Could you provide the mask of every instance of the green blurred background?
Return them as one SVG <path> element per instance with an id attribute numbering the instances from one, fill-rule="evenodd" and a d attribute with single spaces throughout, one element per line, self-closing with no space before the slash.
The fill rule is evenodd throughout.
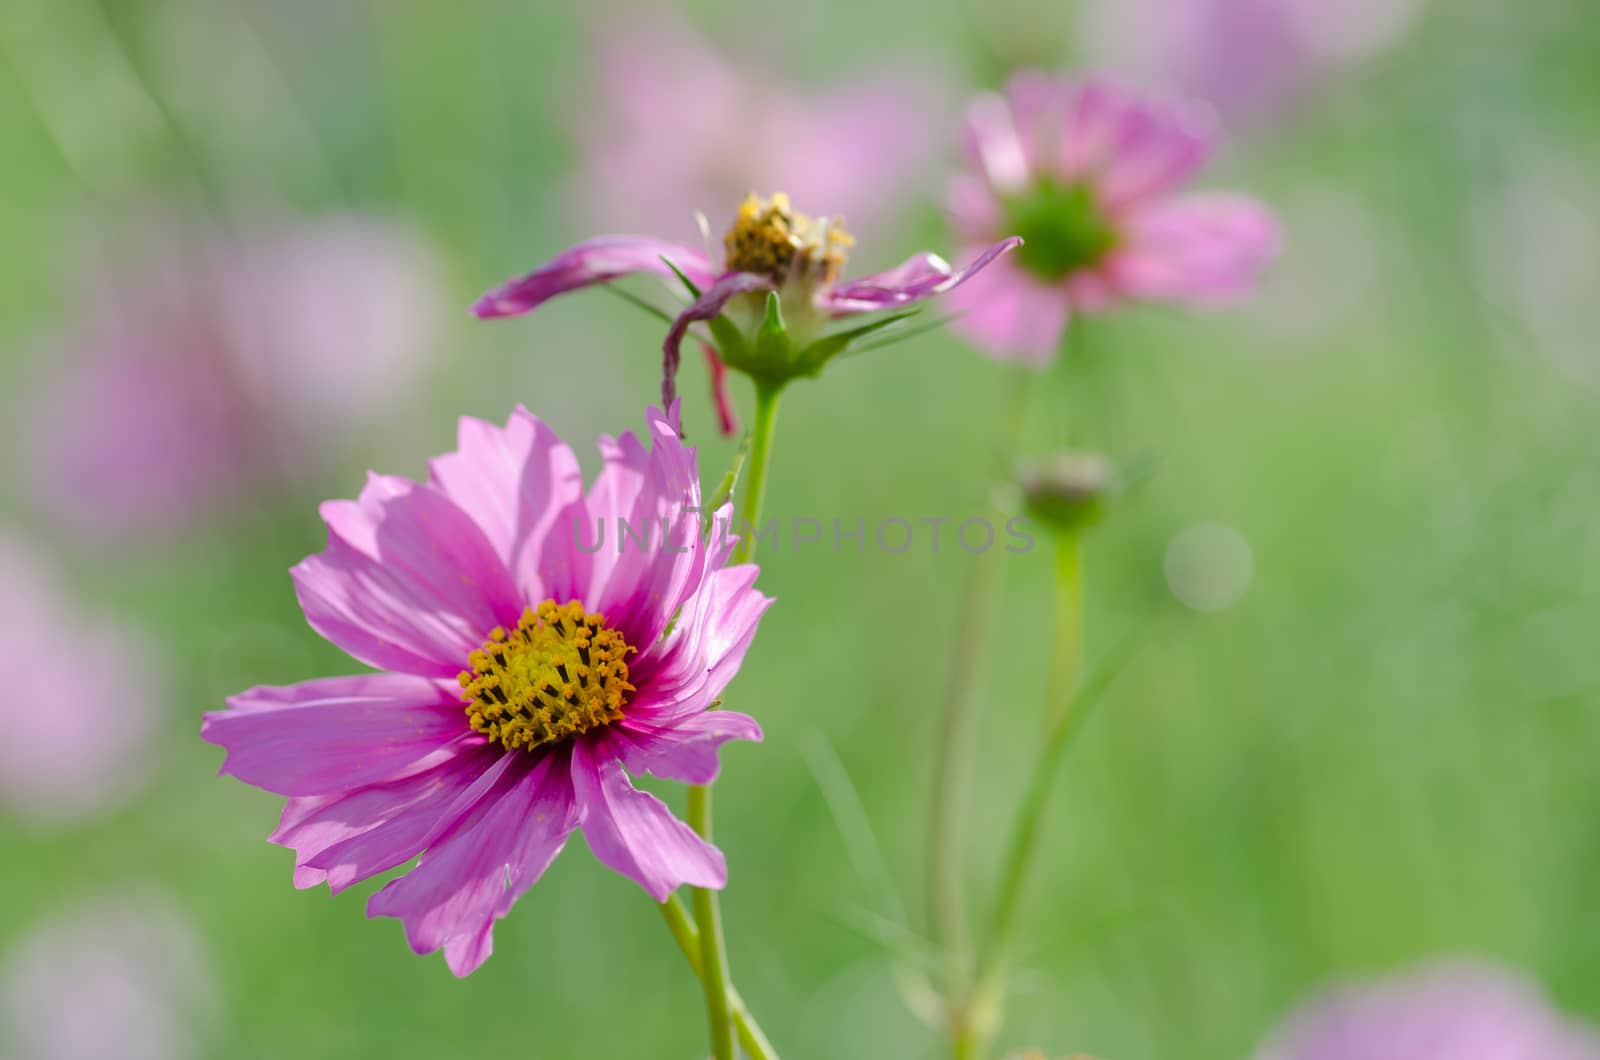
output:
<path id="1" fill-rule="evenodd" d="M 1600 21 L 1582 0 L 1509 7 L 1478 0 L 1431 4 L 1378 52 L 1328 70 L 1237 121 L 1208 183 L 1251 190 L 1283 211 L 1287 252 L 1259 300 L 1225 316 L 1140 309 L 1092 320 L 1064 360 L 1036 382 L 1028 448 L 1089 443 L 1142 474 L 1089 544 L 1090 650 L 1097 657 L 1132 630 L 1142 645 L 1077 751 L 1049 818 L 1049 842 L 1028 900 L 1025 954 L 1002 1044 L 1131 1060 L 1241 1060 L 1307 989 L 1441 954 L 1481 954 L 1528 970 L 1570 1011 L 1600 1021 L 1600 431 L 1600 180 Z M 648 900 L 574 844 L 497 930 L 495 957 L 467 981 L 408 951 L 397 922 L 363 918 L 366 884 L 338 897 L 290 887 L 291 853 L 265 843 L 282 800 L 214 775 L 221 753 L 198 740 L 199 716 L 237 690 L 349 669 L 301 620 L 285 569 L 323 542 L 316 501 L 356 493 L 366 467 L 419 476 L 465 413 L 498 420 L 520 399 L 572 441 L 592 472 L 594 435 L 637 427 L 655 390 L 659 326 L 599 293 L 570 298 L 528 319 L 484 325 L 464 312 L 478 292 L 593 230 L 570 205 L 583 123 L 605 120 L 594 103 L 593 47 L 634 16 L 623 6 L 248 3 L 7 0 L 0 8 L 0 349 L 7 420 L 17 425 L 85 299 L 83 256 L 119 260 L 114 218 L 382 216 L 422 233 L 439 260 L 441 321 L 416 386 L 294 475 L 162 532 L 87 540 L 60 532 L 23 486 L 46 445 L 20 429 L 9 436 L 4 522 L 62 571 L 76 601 L 147 635 L 167 675 L 144 784 L 101 812 L 46 824 L 0 807 L 0 953 L 22 946 L 39 925 L 116 896 L 156 894 L 190 923 L 200 972 L 181 991 L 189 1056 L 703 1057 L 701 996 Z M 733 870 L 724 907 L 736 980 L 787 1057 L 936 1056 L 936 1038 L 909 1012 L 872 921 L 885 911 L 879 880 L 843 838 L 813 769 L 831 747 L 854 784 L 894 887 L 919 925 L 933 733 L 968 556 L 949 546 L 897 554 L 771 549 L 761 582 L 778 599 L 728 700 L 765 724 L 767 743 L 726 750 L 717 831 Z M 769 512 L 844 521 L 979 515 L 1005 370 L 936 333 L 850 362 L 789 394 L 773 468 Z M 910 55 L 936 74 L 940 153 L 896 191 L 901 217 L 854 253 L 859 269 L 883 267 L 924 246 L 955 251 L 936 206 L 960 99 L 1025 61 L 1091 68 L 1103 59 L 1074 7 L 692 3 L 683 16 L 728 54 L 813 92 Z M 1037 734 L 1048 622 L 1048 556 L 1008 558 L 999 635 L 984 667 L 972 866 L 985 893 Z M 707 480 L 720 474 L 734 447 L 713 436 L 702 371 L 691 362 L 683 389 Z M 110 1012 L 93 991 L 73 1006 L 84 1022 Z M 74 668 L 54 672 L 60 697 L 75 696 Z"/>

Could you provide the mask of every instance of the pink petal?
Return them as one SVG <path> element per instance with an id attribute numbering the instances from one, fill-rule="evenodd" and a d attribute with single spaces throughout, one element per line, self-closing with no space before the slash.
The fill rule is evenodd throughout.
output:
<path id="1" fill-rule="evenodd" d="M 969 340 L 990 355 L 1004 361 L 1016 361 L 1041 368 L 1050 363 L 1059 348 L 1068 320 L 1071 305 L 1064 285 L 1047 285 L 1006 262 L 981 281 L 967 286 L 950 299 L 950 308 L 962 314 L 951 322 L 951 330 Z"/>
<path id="2" fill-rule="evenodd" d="M 1071 85 L 1060 77 L 1033 70 L 1026 70 L 1014 74 L 1006 85 L 1005 97 L 1011 113 L 1011 118 L 1027 161 L 1030 174 L 1036 175 L 1053 167 L 1063 135 L 1066 113 L 1071 101 Z"/>
<path id="3" fill-rule="evenodd" d="M 1198 307 L 1230 303 L 1253 292 L 1261 274 L 1278 252 L 1281 234 L 1275 215 L 1266 206 L 1242 196 L 1196 195 L 1154 204 L 1138 211 L 1128 220 L 1125 242 L 1105 263 L 1104 271 L 1114 285 L 1125 294 L 1142 299 L 1181 301 Z"/>
<path id="4" fill-rule="evenodd" d="M 728 301 L 741 294 L 773 290 L 772 281 L 766 277 L 744 272 L 730 272 L 719 277 L 692 303 L 682 311 L 674 321 L 663 344 L 664 359 L 663 364 L 662 404 L 669 407 L 676 401 L 675 378 L 681 356 L 681 346 L 690 326 L 697 322 L 712 320 L 719 316 Z"/>
<path id="5" fill-rule="evenodd" d="M 515 622 L 523 605 L 505 565 L 473 519 L 437 490 L 402 479 L 373 475 L 358 502 L 331 501 L 320 509 L 329 529 L 327 549 L 305 560 L 291 571 L 305 616 L 314 629 L 358 660 L 381 669 L 452 678 L 495 625 Z"/>
<path id="6" fill-rule="evenodd" d="M 690 246 L 640 236 L 602 236 L 577 244 L 530 273 L 507 282 L 485 294 L 471 308 L 479 318 L 493 318 L 527 313 L 557 295 L 634 274 L 649 273 L 676 282 L 676 276 L 663 259 L 668 259 L 702 289 L 713 281 L 715 274 L 705 251 Z"/>
<path id="7" fill-rule="evenodd" d="M 500 756 L 500 750 L 479 742 L 462 741 L 459 752 L 432 768 L 394 780 L 330 796 L 291 799 L 270 841 L 296 850 L 296 886 L 302 888 L 326 881 L 335 894 L 352 884 L 393 868 L 416 856 L 456 800 L 466 792 Z"/>
<path id="8" fill-rule="evenodd" d="M 829 292 L 822 300 L 835 317 L 902 307 L 953 291 L 984 270 L 1003 255 L 1021 245 L 1022 239 L 1013 236 L 1002 240 L 984 250 L 964 268 L 955 271 L 939 256 L 929 253 L 918 254 L 890 270 L 848 281 Z"/>
<path id="9" fill-rule="evenodd" d="M 507 913 L 518 898 L 539 879 L 581 821 L 564 756 L 550 753 L 535 761 L 533 755 L 505 754 L 481 780 L 491 785 L 441 842 L 431 844 L 415 869 L 394 880 L 368 900 L 367 910 L 370 917 L 390 916 L 402 919 L 412 951 L 423 955 L 444 948 L 450 970 L 457 976 L 469 975 L 491 954 L 493 922 Z"/>
<path id="10" fill-rule="evenodd" d="M 1206 106 L 1162 106 L 1139 104 L 1127 107 L 1109 160 L 1098 183 L 1100 201 L 1107 210 L 1118 213 L 1166 194 L 1191 178 L 1209 159 L 1215 144 L 1213 112 Z"/>
<path id="11" fill-rule="evenodd" d="M 720 888 L 726 884 L 726 866 L 722 854 L 674 816 L 656 796 L 636 790 L 626 777 L 619 760 L 602 749 L 580 740 L 572 746 L 572 788 L 585 816 L 583 833 L 592 852 L 603 864 L 639 883 L 657 902 L 663 901 L 680 885 Z"/>
<path id="12" fill-rule="evenodd" d="M 1061 145 L 1058 166 L 1059 175 L 1069 181 L 1092 179 L 1107 162 L 1131 101 L 1109 84 L 1091 81 L 1079 86 L 1069 103 L 1065 137 Z"/>
<path id="13" fill-rule="evenodd" d="M 446 683 L 403 674 L 371 674 L 326 678 L 283 687 L 260 686 L 230 699 L 231 710 L 207 713 L 201 738 L 228 750 L 221 772 L 279 794 L 297 796 L 336 793 L 387 780 L 415 768 L 469 731 L 458 690 Z"/>
<path id="14" fill-rule="evenodd" d="M 652 725 L 669 725 L 709 707 L 736 674 L 755 635 L 761 617 L 774 601 L 752 587 L 759 570 L 754 564 L 718 569 L 708 576 L 695 596 L 683 605 L 677 625 L 660 650 L 642 658 L 632 673 L 641 691 L 628 708 L 630 719 Z"/>
<path id="15" fill-rule="evenodd" d="M 653 775 L 661 778 L 700 785 L 713 783 L 719 771 L 718 750 L 723 743 L 735 739 L 760 742 L 763 732 L 754 718 L 741 713 L 717 710 L 698 713 L 669 726 L 660 727 L 629 719 L 608 728 L 603 735 L 601 753 L 615 755 L 631 773 Z"/>
<path id="16" fill-rule="evenodd" d="M 519 404 L 504 428 L 465 416 L 460 422 L 458 449 L 430 461 L 432 483 L 476 521 L 515 580 L 522 601 L 535 602 L 554 596 L 550 582 L 566 590 L 586 580 L 587 556 L 571 546 L 572 516 L 580 514 L 584 486 L 582 472 L 574 452 L 545 424 Z"/>
<path id="17" fill-rule="evenodd" d="M 996 94 L 984 94 L 973 100 L 967 108 L 960 130 L 960 146 L 970 165 L 982 176 L 993 190 L 1002 195 L 1018 192 L 1024 188 L 1030 179 L 1030 168 L 1026 148 L 1014 122 L 1012 112 L 1006 98 Z"/>
<path id="18" fill-rule="evenodd" d="M 944 202 L 947 215 L 956 234 L 964 240 L 974 242 L 991 240 L 999 232 L 1004 219 L 1004 213 L 997 197 L 985 181 L 969 174 L 961 174 L 951 179 Z"/>

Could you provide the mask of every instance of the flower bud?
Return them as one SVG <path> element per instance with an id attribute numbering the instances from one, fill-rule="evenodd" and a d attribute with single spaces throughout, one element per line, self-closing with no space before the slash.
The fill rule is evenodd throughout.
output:
<path id="1" fill-rule="evenodd" d="M 1106 498 L 1116 490 L 1118 484 L 1115 469 L 1105 457 L 1091 452 L 1065 451 L 1023 468 L 1017 478 L 1029 514 L 1054 531 L 1074 534 L 1098 521 L 1102 513 Z"/>

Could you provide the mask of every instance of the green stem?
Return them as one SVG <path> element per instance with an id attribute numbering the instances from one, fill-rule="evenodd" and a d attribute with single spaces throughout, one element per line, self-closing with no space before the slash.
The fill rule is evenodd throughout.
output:
<path id="1" fill-rule="evenodd" d="M 1087 707 L 1098 694 L 1100 688 L 1080 687 L 1083 627 L 1083 571 L 1080 536 L 1074 531 L 1057 535 L 1055 562 L 1056 633 L 1049 686 L 1048 727 L 1045 743 L 1019 808 L 988 933 L 978 958 L 974 997 L 993 997 L 1015 926 L 1024 885 L 1033 859 L 1044 810 L 1067 748 L 1074 740 Z"/>
<path id="2" fill-rule="evenodd" d="M 970 777 L 970 754 L 976 711 L 974 692 L 984 642 L 999 583 L 1000 549 L 992 548 L 978 554 L 968 575 L 959 613 L 950 674 L 945 694 L 933 782 L 932 812 L 928 839 L 931 936 L 947 960 L 945 991 L 952 998 L 965 988 L 970 943 L 967 926 L 963 844 Z M 996 479 L 1009 473 L 1024 421 L 1029 374 L 1018 368 L 1008 382 L 989 474 Z M 995 511 L 990 499 L 990 517 L 1005 517 Z"/>
<path id="3" fill-rule="evenodd" d="M 714 1060 L 735 1060 L 733 1018 L 730 1006 L 731 982 L 717 889 L 691 887 L 691 899 L 699 933 L 700 976 L 704 989 Z M 746 483 L 738 504 L 740 535 L 730 562 L 737 565 L 753 559 L 772 442 L 775 434 L 777 407 L 782 384 L 756 383 L 756 405 Z M 712 794 L 710 784 L 689 787 L 687 811 L 688 824 L 708 843 L 712 838 Z"/>
<path id="4" fill-rule="evenodd" d="M 737 991 L 730 987 L 727 992 L 727 998 L 738 1039 L 751 1060 L 779 1060 L 778 1054 Z M 659 906 L 668 926 L 695 975 L 702 977 L 701 933 L 675 893 Z"/>

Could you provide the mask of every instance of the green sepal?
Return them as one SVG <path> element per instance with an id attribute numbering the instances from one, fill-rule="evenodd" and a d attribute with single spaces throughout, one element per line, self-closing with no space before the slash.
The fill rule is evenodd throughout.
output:
<path id="1" fill-rule="evenodd" d="M 891 327 L 917 314 L 920 309 L 911 309 L 895 313 L 860 326 L 826 336 L 809 345 L 797 357 L 798 374 L 815 375 L 831 360 L 851 347 L 857 340 Z"/>
<path id="2" fill-rule="evenodd" d="M 778 294 L 769 290 L 766 302 L 764 319 L 755 334 L 754 354 L 756 361 L 763 365 L 782 365 L 790 359 L 791 345 Z"/>
<path id="3" fill-rule="evenodd" d="M 702 293 L 696 284 L 671 260 L 663 255 L 661 259 L 683 284 L 694 300 L 700 298 Z"/>

